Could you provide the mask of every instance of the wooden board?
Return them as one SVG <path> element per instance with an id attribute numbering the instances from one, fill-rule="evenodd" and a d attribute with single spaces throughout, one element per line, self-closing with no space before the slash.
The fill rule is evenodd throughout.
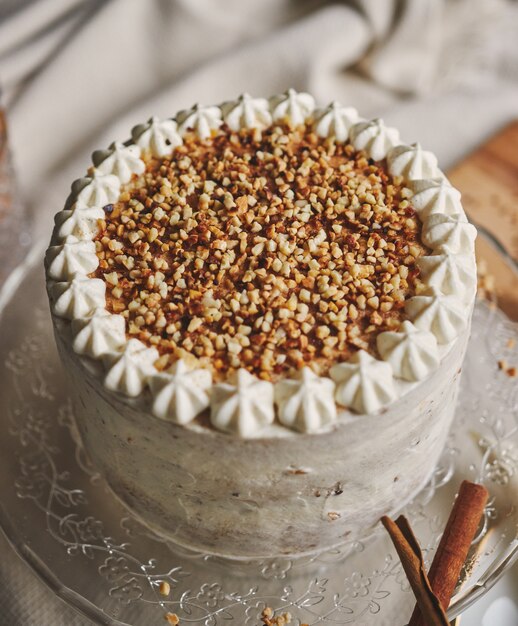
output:
<path id="1" fill-rule="evenodd" d="M 506 127 L 449 171 L 448 175 L 453 185 L 461 191 L 464 207 L 471 220 L 488 231 L 503 247 L 511 258 L 518 262 L 518 120 Z M 494 277 L 496 294 L 499 305 L 513 319 L 518 319 L 518 272 L 512 269 L 512 263 L 506 263 L 487 239 L 479 237 L 477 241 L 477 256 L 487 264 L 488 272 Z"/>

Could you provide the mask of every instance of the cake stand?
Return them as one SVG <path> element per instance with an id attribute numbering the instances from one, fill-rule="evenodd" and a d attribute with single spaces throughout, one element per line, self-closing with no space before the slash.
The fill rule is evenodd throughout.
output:
<path id="1" fill-rule="evenodd" d="M 35 250 L 9 281 L 0 300 L 3 312 L 0 322 L 0 420 L 2 435 L 0 442 L 0 525 L 17 552 L 56 594 L 98 624 L 144 626 L 163 623 L 166 612 L 177 613 L 181 624 L 258 626 L 263 608 L 292 613 L 292 624 L 327 625 L 403 626 L 415 603 L 399 561 L 380 524 L 360 540 L 345 544 L 342 548 L 300 559 L 264 559 L 238 562 L 187 551 L 151 533 L 115 497 L 87 459 L 80 444 L 66 387 L 67 383 L 54 346 L 41 264 L 42 250 Z M 424 550 L 427 563 L 431 561 L 460 481 L 465 478 L 485 484 L 491 496 L 448 615 L 454 618 L 493 585 L 518 557 L 518 383 L 497 364 L 518 365 L 518 328 L 494 306 L 479 301 L 474 314 L 472 335 L 465 363 L 458 409 L 448 444 L 428 486 L 404 509 Z M 162 581 L 170 583 L 171 593 L 165 597 L 159 590 Z"/>

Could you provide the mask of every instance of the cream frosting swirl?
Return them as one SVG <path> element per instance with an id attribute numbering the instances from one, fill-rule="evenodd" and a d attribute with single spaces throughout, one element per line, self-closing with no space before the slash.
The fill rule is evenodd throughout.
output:
<path id="1" fill-rule="evenodd" d="M 90 240 L 80 240 L 70 236 L 63 244 L 49 247 L 46 254 L 47 272 L 50 278 L 58 281 L 62 281 L 73 277 L 78 274 L 86 275 L 94 271 L 99 266 L 99 260 L 95 251 L 95 243 Z"/>
<path id="2" fill-rule="evenodd" d="M 230 129 L 237 131 L 244 128 L 264 128 L 270 125 L 272 121 L 268 100 L 264 98 L 252 98 L 249 94 L 244 93 L 235 101 L 224 103 L 221 108 L 224 122 L 228 125 Z"/>
<path id="3" fill-rule="evenodd" d="M 339 102 L 333 101 L 327 108 L 323 109 L 317 110 L 315 114 L 315 129 L 318 135 L 322 137 L 335 137 L 336 141 L 345 142 L 348 138 L 351 127 L 359 121 L 359 116 L 358 112 L 355 108 L 343 106 Z"/>
<path id="4" fill-rule="evenodd" d="M 220 108 L 216 106 L 205 106 L 196 104 L 193 108 L 180 112 L 177 117 L 178 126 L 180 134 L 184 134 L 191 128 L 202 140 L 210 137 L 213 131 L 217 130 L 222 125 L 222 112 Z"/>
<path id="5" fill-rule="evenodd" d="M 411 297 L 405 302 L 405 309 L 409 317 L 418 329 L 433 332 L 439 344 L 446 344 L 455 339 L 464 329 L 467 323 L 465 312 L 465 307 L 456 295 L 444 295 L 437 288 L 431 287 L 423 294 Z"/>
<path id="6" fill-rule="evenodd" d="M 298 92 L 293 89 L 289 89 L 288 91 L 281 95 L 273 97 L 270 101 L 271 109 L 273 120 L 287 120 L 294 126 L 302 125 L 308 117 L 312 114 L 315 108 L 315 102 L 313 96 L 307 93 L 302 92 Z"/>
<path id="7" fill-rule="evenodd" d="M 99 230 L 98 225 L 98 221 L 104 219 L 105 215 L 104 211 L 100 208 L 96 207 L 81 207 L 76 204 L 70 209 L 66 209 L 56 214 L 55 219 L 56 231 L 56 238 L 61 242 L 68 240 L 72 237 L 78 240 L 91 241 L 97 234 Z"/>
<path id="8" fill-rule="evenodd" d="M 430 287 L 435 287 L 446 295 L 452 295 L 459 294 L 471 296 L 476 288 L 476 267 L 473 254 L 466 253 L 460 254 L 456 254 L 452 253 L 447 250 L 440 248 L 434 255 L 420 257 L 417 261 L 418 266 L 425 281 Z"/>
<path id="9" fill-rule="evenodd" d="M 107 150 L 99 150 L 94 152 L 92 156 L 93 163 L 102 174 L 112 174 L 118 177 L 122 183 L 127 183 L 132 178 L 133 174 L 140 174 L 144 172 L 145 168 L 145 164 L 140 157 L 141 151 L 139 146 L 135 145 L 129 145 L 127 146 L 120 142 L 113 142 Z"/>
<path id="10" fill-rule="evenodd" d="M 78 354 L 84 355 L 93 358 L 99 358 L 111 353 L 116 352 L 121 350 L 126 342 L 125 319 L 119 315 L 110 314 L 104 309 L 97 309 L 92 317 L 81 318 L 72 320 L 72 333 L 74 337 L 72 345 L 74 351 Z"/>
<path id="11" fill-rule="evenodd" d="M 154 415 L 162 419 L 166 419 L 178 424 L 187 424 L 210 405 L 209 393 L 212 385 L 212 377 L 210 371 L 203 369 L 190 369 L 183 359 L 179 359 L 169 370 L 154 375 L 149 379 L 149 384 L 153 397 L 152 411 Z"/>
<path id="12" fill-rule="evenodd" d="M 378 118 L 368 121 L 362 121 L 354 125 L 350 129 L 350 135 L 352 143 L 357 150 L 364 150 L 370 158 L 378 161 L 384 159 L 389 151 L 400 142 L 399 130 L 391 127 L 387 127 L 382 119 Z"/>
<path id="13" fill-rule="evenodd" d="M 388 153 L 387 158 L 389 172 L 393 175 L 401 176 L 409 181 L 419 179 L 433 178 L 441 176 L 440 170 L 438 169 L 436 156 L 431 152 L 422 149 L 418 142 L 409 146 L 405 145 L 396 146 Z"/>
<path id="14" fill-rule="evenodd" d="M 170 155 L 174 148 L 184 143 L 180 134 L 179 134 L 176 121 L 171 119 L 161 120 L 158 117 L 154 116 L 149 119 L 147 123 L 135 126 L 132 130 L 132 136 L 135 143 L 143 150 L 150 150 L 154 157 L 164 157 Z"/>
<path id="15" fill-rule="evenodd" d="M 286 379 L 279 382 L 275 385 L 275 401 L 278 407 L 278 418 L 282 424 L 297 431 L 309 433 L 318 431 L 336 420 L 337 412 L 334 400 L 334 382 L 329 378 L 317 376 L 309 367 L 305 367 L 300 370 L 296 379 Z"/>
<path id="16" fill-rule="evenodd" d="M 350 408 L 359 413 L 372 413 L 376 412 L 394 400 L 397 396 L 394 384 L 392 368 L 390 364 L 376 359 L 363 350 L 359 350 L 348 362 L 339 363 L 331 367 L 330 374 L 336 384 L 335 399 L 339 405 Z"/>
<path id="17" fill-rule="evenodd" d="M 452 186 L 446 178 L 430 178 L 428 179 L 420 179 L 408 181 L 407 185 L 413 193 L 412 198 L 412 205 L 417 211 L 422 220 L 435 213 L 448 215 L 450 216 L 463 214 L 463 210 L 460 199 L 461 195 L 459 191 Z"/>
<path id="18" fill-rule="evenodd" d="M 453 253 L 468 253 L 473 251 L 477 232 L 475 227 L 468 223 L 464 215 L 456 215 L 452 216 L 436 213 L 430 215 L 425 219 L 423 224 L 422 239 L 423 243 L 434 250 L 442 247 L 443 249 Z"/>
<path id="19" fill-rule="evenodd" d="M 112 174 L 104 174 L 97 169 L 94 169 L 91 175 L 77 180 L 72 185 L 71 193 L 67 204 L 73 204 L 74 202 L 83 207 L 102 207 L 108 204 L 116 202 L 120 193 L 121 182 L 119 178 Z"/>
<path id="20" fill-rule="evenodd" d="M 105 357 L 109 365 L 107 372 L 104 379 L 104 385 L 107 389 L 121 393 L 129 397 L 135 397 L 141 394 L 145 387 L 150 377 L 154 375 L 156 371 L 154 367 L 154 363 L 159 357 L 158 351 L 153 347 L 148 347 L 139 340 L 132 338 L 127 341 L 122 350 L 110 354 Z"/>
<path id="21" fill-rule="evenodd" d="M 50 291 L 53 302 L 52 307 L 53 312 L 59 317 L 63 317 L 72 320 L 72 319 L 81 318 L 93 315 L 96 309 L 105 307 L 105 297 L 106 285 L 104 281 L 100 279 L 94 279 L 79 275 L 68 282 L 51 283 L 50 287 Z"/>
<path id="22" fill-rule="evenodd" d="M 241 368 L 235 374 L 232 380 L 214 385 L 212 391 L 210 419 L 212 424 L 219 430 L 237 434 L 243 437 L 250 437 L 274 421 L 274 388 L 272 383 L 258 379 L 246 370 Z"/>
<path id="23" fill-rule="evenodd" d="M 377 336 L 377 347 L 382 358 L 392 365 L 395 376 L 410 381 L 422 380 L 438 367 L 440 359 L 435 336 L 429 331 L 421 330 L 409 321 L 403 321 L 400 331 L 386 331 Z"/>

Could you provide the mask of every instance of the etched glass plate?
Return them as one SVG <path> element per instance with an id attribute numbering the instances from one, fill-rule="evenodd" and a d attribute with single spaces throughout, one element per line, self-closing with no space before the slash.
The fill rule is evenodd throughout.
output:
<path id="1" fill-rule="evenodd" d="M 372 626 L 405 624 L 412 609 L 413 597 L 392 546 L 379 525 L 362 539 L 335 550 L 299 560 L 281 559 L 238 562 L 188 552 L 159 538 L 141 524 L 119 503 L 84 455 L 74 425 L 64 373 L 59 363 L 52 337 L 39 253 L 35 253 L 32 260 L 13 278 L 4 295 L 4 312 L 0 324 L 0 418 L 2 433 L 0 443 L 1 525 L 17 551 L 58 595 L 98 623 L 139 626 L 163 623 L 167 611 L 178 614 L 181 624 L 259 626 L 261 612 L 266 606 L 292 615 L 292 624 L 327 625 L 360 624 Z M 518 382 L 497 365 L 499 361 L 518 366 L 517 329 L 497 308 L 479 302 L 473 319 L 473 333 L 466 359 L 456 420 L 446 449 L 430 483 L 405 510 L 424 549 L 428 564 L 432 558 L 461 479 L 483 482 L 491 492 L 483 523 L 474 544 L 449 614 L 453 618 L 490 587 L 518 556 Z M 167 597 L 159 593 L 160 582 L 168 581 L 172 590 Z"/>

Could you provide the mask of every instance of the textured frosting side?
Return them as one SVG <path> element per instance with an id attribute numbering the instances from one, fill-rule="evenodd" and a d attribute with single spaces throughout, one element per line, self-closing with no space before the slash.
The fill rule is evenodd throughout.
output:
<path id="1" fill-rule="evenodd" d="M 210 418 L 213 425 L 219 430 L 240 435 L 244 437 L 249 437 L 255 434 L 263 427 L 273 423 L 275 415 L 274 408 L 274 388 L 271 382 L 261 380 L 252 375 L 246 369 L 239 369 L 230 381 L 214 385 L 212 392 Z"/>
<path id="2" fill-rule="evenodd" d="M 317 376 L 309 367 L 305 367 L 300 370 L 297 378 L 282 380 L 275 385 L 275 401 L 278 407 L 278 419 L 284 425 L 300 432 L 316 432 L 335 421 L 337 416 L 337 411 L 334 399 L 335 384 L 330 378 Z"/>
<path id="3" fill-rule="evenodd" d="M 463 331 L 468 323 L 476 285 L 476 271 L 473 247 L 476 231 L 467 221 L 460 200 L 460 193 L 453 188 L 438 168 L 436 157 L 418 144 L 400 145 L 399 132 L 378 120 L 361 120 L 355 109 L 334 102 L 316 111 L 313 96 L 291 90 L 269 99 L 245 95 L 219 106 L 197 106 L 177 114 L 175 119 L 152 118 L 132 130 L 133 143 L 116 142 L 92 155 L 93 165 L 87 176 L 74 182 L 64 210 L 56 215 L 53 239 L 46 256 L 48 288 L 53 314 L 72 321 L 72 349 L 78 354 L 105 362 L 105 387 L 134 398 L 145 392 L 155 416 L 185 425 L 208 408 L 213 427 L 243 437 L 254 437 L 277 418 L 283 428 L 306 433 L 319 432 L 339 419 L 336 404 L 359 413 L 374 413 L 404 393 L 404 385 L 395 384 L 394 377 L 409 381 L 423 380 L 440 364 L 437 344 L 451 344 Z M 310 122 L 318 136 L 341 142 L 350 141 L 357 150 L 364 150 L 371 160 L 387 159 L 390 174 L 401 177 L 408 188 L 409 200 L 423 222 L 422 240 L 433 252 L 417 260 L 424 289 L 404 303 L 407 318 L 399 330 L 378 335 L 380 361 L 361 349 L 347 362 L 332 366 L 329 378 L 319 376 L 307 367 L 275 385 L 259 379 L 240 369 L 233 379 L 213 384 L 209 370 L 191 369 L 180 359 L 169 371 L 159 372 L 154 365 L 159 353 L 136 339 L 127 339 L 124 317 L 106 311 L 106 282 L 89 276 L 99 265 L 94 241 L 105 214 L 103 208 L 119 200 L 121 186 L 145 171 L 144 152 L 159 158 L 169 156 L 183 141 L 184 133 L 193 132 L 203 140 L 213 136 L 224 122 L 234 131 L 246 128 L 264 128 L 277 121 L 295 126 Z"/>
<path id="4" fill-rule="evenodd" d="M 168 371 L 155 374 L 149 379 L 149 384 L 153 398 L 152 411 L 155 416 L 179 424 L 186 424 L 210 406 L 209 394 L 212 384 L 212 376 L 208 370 L 200 369 L 193 370 L 188 367 L 184 360 L 180 359 Z"/>
<path id="5" fill-rule="evenodd" d="M 382 160 L 393 147 L 399 144 L 400 138 L 399 131 L 391 127 L 387 127 L 382 119 L 377 118 L 369 121 L 363 121 L 358 123 L 351 127 L 350 132 L 351 142 L 357 150 L 363 150 L 367 153 L 369 157 L 375 160 Z"/>

